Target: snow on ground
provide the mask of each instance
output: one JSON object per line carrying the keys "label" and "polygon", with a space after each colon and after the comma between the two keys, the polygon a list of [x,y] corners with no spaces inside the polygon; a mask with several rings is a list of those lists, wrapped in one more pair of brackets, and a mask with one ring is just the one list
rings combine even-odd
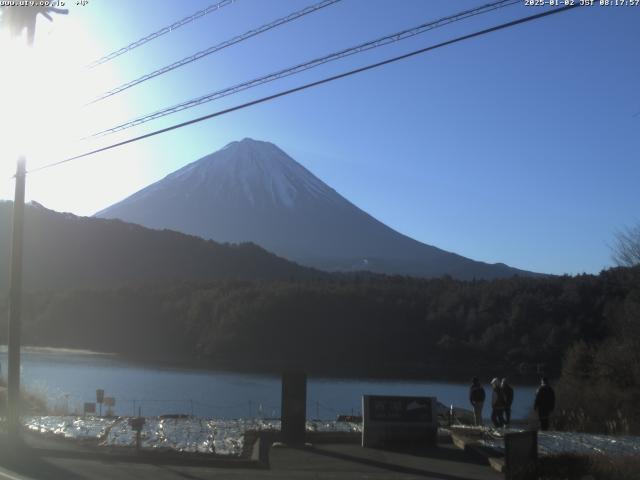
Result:
{"label": "snow on ground", "polygon": [[[169,449],[188,452],[213,453],[224,455],[238,455],[242,453],[245,432],[251,430],[280,430],[280,419],[237,419],[229,420],[190,418],[147,418],[141,437],[142,448],[153,449]],[[25,426],[32,431],[79,440],[94,440],[105,446],[135,446],[135,432],[129,427],[129,417],[104,418],[100,417],[52,416],[25,417]],[[539,454],[546,455],[572,452],[582,454],[600,453],[617,456],[640,456],[640,436],[614,436],[552,431],[538,433]],[[330,421],[307,421],[307,432],[361,432],[361,425],[357,423]],[[523,431],[518,429],[498,430],[486,429],[481,440],[481,444],[503,451],[504,447],[504,433]]]}
{"label": "snow on ground", "polygon": [[107,429],[113,424],[114,420],[109,418],[99,417],[53,416],[40,416],[36,417],[27,417],[23,419],[25,425],[29,430],[45,434],[53,434],[68,438],[72,438],[82,440],[98,439],[104,435]]}
{"label": "snow on ground", "polygon": [[[280,420],[270,419],[243,419],[225,420],[190,418],[147,418],[141,434],[141,448],[156,449],[165,448],[188,452],[213,453],[224,455],[238,455],[242,453],[245,432],[251,430],[280,430]],[[135,446],[136,433],[129,427],[129,418],[125,417],[110,418],[63,416],[26,417],[24,425],[32,431],[57,435],[78,440],[100,440],[100,444],[106,446]],[[361,432],[360,424],[332,421],[307,421],[307,430],[311,432]]]}
{"label": "snow on ground", "polygon": [[[640,456],[640,436],[619,436],[601,435],[571,432],[544,431],[546,432],[538,432],[538,446],[540,455],[550,455],[564,453],[591,454],[604,454],[614,456]],[[511,429],[504,432],[492,430],[487,433],[479,443],[504,452],[503,433],[522,431],[523,430]]]}

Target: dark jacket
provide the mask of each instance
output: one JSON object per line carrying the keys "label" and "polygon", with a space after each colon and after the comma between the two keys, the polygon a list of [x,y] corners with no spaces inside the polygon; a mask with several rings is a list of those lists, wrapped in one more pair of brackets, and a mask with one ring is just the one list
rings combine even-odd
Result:
{"label": "dark jacket", "polygon": [[501,409],[505,408],[505,399],[504,394],[501,388],[499,387],[493,387],[492,398],[492,407],[495,409]]}
{"label": "dark jacket", "polygon": [[479,384],[472,384],[470,388],[469,397],[471,403],[473,404],[477,403],[481,403],[485,401],[486,396],[484,388]]}
{"label": "dark jacket", "polygon": [[555,394],[553,389],[548,385],[542,385],[537,389],[534,405],[534,409],[539,412],[548,413],[552,411],[555,407]]}
{"label": "dark jacket", "polygon": [[514,394],[513,388],[509,385],[505,383],[502,387],[502,391],[504,396],[505,405],[507,408],[511,408],[513,402]]}

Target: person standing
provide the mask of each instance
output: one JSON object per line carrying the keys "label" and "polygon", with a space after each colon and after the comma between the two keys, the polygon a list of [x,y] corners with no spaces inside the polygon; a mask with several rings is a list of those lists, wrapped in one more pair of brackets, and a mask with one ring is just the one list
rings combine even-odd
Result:
{"label": "person standing", "polygon": [[492,390],[492,413],[491,418],[495,427],[498,428],[504,426],[504,417],[503,417],[505,405],[504,395],[500,386],[500,381],[498,378],[494,378],[491,382]]}
{"label": "person standing", "polygon": [[513,401],[514,395],[514,391],[512,387],[508,383],[506,378],[503,378],[501,382],[501,389],[503,393],[505,405],[504,408],[504,422],[507,426],[510,424],[511,414],[511,409]]}
{"label": "person standing", "polygon": [[477,426],[482,426],[483,422],[482,415],[483,406],[486,396],[485,391],[479,381],[478,377],[473,377],[472,382],[470,389],[469,395],[470,403],[472,404],[474,415],[474,424]]}
{"label": "person standing", "polygon": [[543,377],[541,380],[541,384],[536,392],[534,407],[538,414],[541,430],[548,430],[549,426],[549,418],[555,407],[555,393],[552,387],[550,386],[547,378]]}

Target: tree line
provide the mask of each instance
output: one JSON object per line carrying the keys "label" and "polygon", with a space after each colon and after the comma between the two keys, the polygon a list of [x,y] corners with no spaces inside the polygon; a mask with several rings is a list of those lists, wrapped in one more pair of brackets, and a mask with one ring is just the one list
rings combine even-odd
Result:
{"label": "tree line", "polygon": [[340,275],[303,281],[223,281],[206,284],[152,285],[100,290],[74,290],[27,294],[25,301],[25,341],[37,345],[86,348],[129,355],[195,358],[211,364],[280,367],[293,364],[314,370],[363,370],[367,373],[418,374],[454,362],[471,375],[470,365],[487,371],[500,365],[503,371],[517,372],[523,364],[546,364],[551,374],[560,372],[562,359],[568,348],[579,340],[590,346],[616,334],[626,313],[625,306],[637,293],[640,277],[637,268],[616,268],[595,275],[468,281],[459,281],[451,278],[421,279],[367,275]]}
{"label": "tree line", "polygon": [[[275,372],[295,368],[322,375],[343,376],[467,379],[473,375],[488,376],[504,374],[519,382],[534,378],[520,375],[522,365],[546,364],[546,374],[560,379],[557,426],[592,431],[639,432],[640,424],[636,407],[640,399],[640,267],[611,269],[595,275],[465,281],[450,278],[422,279],[368,275],[335,275],[301,281],[220,281],[206,284],[144,285],[111,289],[51,291],[25,294],[23,344],[113,352],[136,359],[213,367]],[[0,341],[6,341],[6,324],[0,326]],[[6,312],[6,295],[0,299],[0,307]]]}

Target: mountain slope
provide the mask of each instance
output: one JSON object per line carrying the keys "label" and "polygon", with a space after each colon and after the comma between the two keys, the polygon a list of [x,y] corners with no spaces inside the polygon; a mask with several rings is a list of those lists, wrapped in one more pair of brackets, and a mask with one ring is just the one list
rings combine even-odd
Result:
{"label": "mountain slope", "polygon": [[103,218],[116,218],[153,228],[167,228],[223,242],[253,242],[276,254],[303,264],[327,270],[367,270],[384,273],[424,276],[438,276],[447,274],[460,279],[508,277],[517,274],[531,274],[505,265],[479,262],[421,243],[393,230],[352,204],[273,144],[249,139],[231,143],[218,151],[184,167],[122,201],[96,214]]}
{"label": "mountain slope", "polygon": [[[312,278],[321,274],[279,258],[255,245],[225,245],[172,231],[157,231],[120,221],[81,217],[54,212],[36,204],[26,206],[25,219],[24,277],[26,289],[91,288],[108,287],[148,283],[201,282],[232,279],[249,280],[280,280]],[[8,287],[12,202],[0,202],[0,291]]]}

